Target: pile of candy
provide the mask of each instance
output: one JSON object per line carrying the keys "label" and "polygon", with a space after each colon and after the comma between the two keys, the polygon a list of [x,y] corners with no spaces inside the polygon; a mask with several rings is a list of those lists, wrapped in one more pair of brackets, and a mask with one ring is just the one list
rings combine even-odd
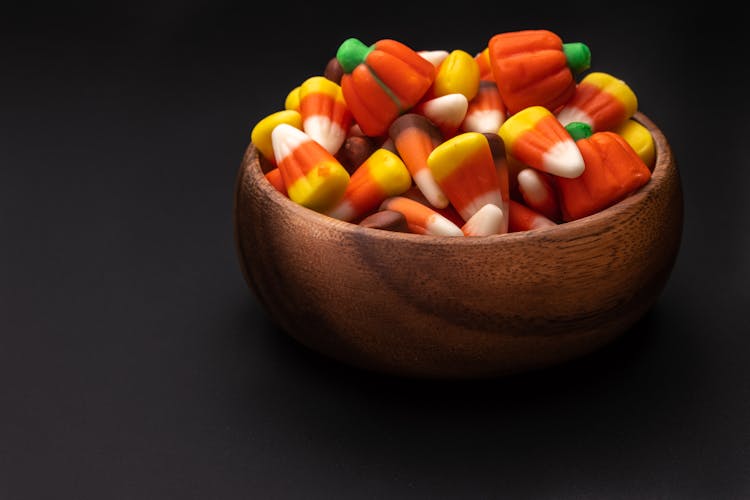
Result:
{"label": "pile of candy", "polygon": [[473,56],[462,50],[415,50],[393,39],[382,39],[368,47],[356,38],[345,39],[320,76],[311,76],[287,94],[285,109],[267,116],[254,126],[250,138],[265,161],[265,176],[277,190],[303,206],[341,220],[379,229],[446,236],[480,236],[527,230],[568,222],[596,213],[626,198],[649,181],[655,158],[652,134],[632,117],[637,110],[637,97],[625,82],[605,72],[586,72],[592,66],[589,48],[583,43],[563,43],[559,36],[549,30],[523,30],[492,35],[485,49]]}

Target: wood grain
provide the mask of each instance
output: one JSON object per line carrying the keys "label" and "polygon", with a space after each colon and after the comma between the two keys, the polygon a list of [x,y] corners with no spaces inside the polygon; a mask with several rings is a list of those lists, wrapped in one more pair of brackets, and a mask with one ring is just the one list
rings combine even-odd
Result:
{"label": "wood grain", "polygon": [[671,272],[681,243],[683,203],[679,171],[666,138],[652,121],[639,112],[635,117],[651,131],[655,141],[657,157],[651,181],[633,196],[600,213],[555,227],[517,233],[471,238],[449,238],[382,231],[339,221],[297,205],[276,191],[263,177],[265,166],[250,143],[236,178],[234,209],[235,242],[241,269],[250,288],[280,328],[306,346],[341,362],[365,369],[402,376],[426,378],[472,378],[498,376],[557,364],[593,352],[630,328],[656,302]]}

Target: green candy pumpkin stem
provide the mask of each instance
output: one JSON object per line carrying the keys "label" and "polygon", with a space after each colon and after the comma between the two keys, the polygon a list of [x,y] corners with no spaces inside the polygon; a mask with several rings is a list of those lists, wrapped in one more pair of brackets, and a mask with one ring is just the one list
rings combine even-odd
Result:
{"label": "green candy pumpkin stem", "polygon": [[575,141],[576,141],[590,137],[593,133],[592,128],[589,124],[582,122],[571,122],[564,127]]}
{"label": "green candy pumpkin stem", "polygon": [[365,60],[367,56],[373,49],[373,47],[369,47],[356,38],[348,38],[340,45],[337,51],[336,57],[343,69],[344,73],[350,73],[360,64]]}
{"label": "green candy pumpkin stem", "polygon": [[588,46],[579,42],[572,43],[564,43],[562,49],[566,57],[569,66],[574,73],[580,73],[590,68],[591,60],[591,53]]}

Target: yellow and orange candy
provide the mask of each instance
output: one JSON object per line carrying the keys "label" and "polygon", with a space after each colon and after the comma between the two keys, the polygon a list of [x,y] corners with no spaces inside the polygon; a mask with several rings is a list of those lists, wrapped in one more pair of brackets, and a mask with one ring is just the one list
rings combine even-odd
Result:
{"label": "yellow and orange candy", "polygon": [[503,123],[498,132],[504,142],[507,153],[522,163],[529,166],[554,175],[567,178],[575,178],[583,173],[585,166],[583,158],[575,142],[569,133],[549,110],[542,106],[531,106],[511,116]]}
{"label": "yellow and orange candy", "polygon": [[580,43],[563,43],[559,36],[548,30],[524,30],[495,34],[488,42],[488,55],[493,77],[510,115],[530,106],[543,106],[554,112],[571,98],[576,88],[576,75],[589,67],[591,55],[587,45]]}
{"label": "yellow and orange candy", "polygon": [[355,120],[365,134],[369,136],[379,136],[384,135],[395,118],[404,113],[420,101],[434,82],[436,70],[434,65],[405,44],[391,39],[380,40],[368,47],[356,38],[349,38],[340,45],[336,56],[344,72],[341,81],[341,86],[345,100]]}
{"label": "yellow and orange candy", "polygon": [[346,189],[350,176],[343,166],[324,148],[303,131],[282,122],[274,128],[271,135],[274,154],[289,198],[299,204],[322,213],[340,200]]}
{"label": "yellow and orange candy", "polygon": [[283,110],[271,114],[260,120],[253,128],[251,132],[251,140],[261,154],[271,165],[276,166],[277,162],[274,156],[274,152],[271,137],[273,131],[276,126],[283,123],[290,125],[298,129],[302,129],[302,119],[300,113],[296,110]]}
{"label": "yellow and orange candy", "polygon": [[480,67],[476,60],[468,53],[459,49],[450,52],[448,56],[438,65],[436,75],[430,92],[437,97],[457,93],[464,95],[468,101],[474,98],[478,91],[480,80]]}
{"label": "yellow and orange candy", "polygon": [[332,217],[346,221],[353,221],[377,209],[380,204],[388,197],[400,195],[409,189],[413,183],[408,170],[402,161],[396,154],[382,148],[377,150],[353,172],[342,199],[331,209],[326,213]]}
{"label": "yellow and orange candy", "polygon": [[641,123],[632,118],[627,120],[613,131],[625,139],[634,149],[649,168],[653,169],[655,163],[656,153],[654,140],[649,130]]}
{"label": "yellow and orange candy", "polygon": [[588,124],[594,132],[606,130],[613,130],[632,117],[638,107],[637,97],[630,87],[622,80],[603,72],[593,72],[586,75],[578,84],[572,97],[556,115],[563,126],[573,122],[580,122]]}
{"label": "yellow and orange candy", "polygon": [[322,76],[313,76],[304,81],[300,86],[299,95],[299,109],[302,120],[302,129],[314,140],[320,144],[331,154],[336,154],[346,138],[352,123],[352,115],[348,108],[339,85]]}
{"label": "yellow and orange candy", "polygon": [[458,135],[442,143],[431,152],[427,161],[434,178],[462,218],[468,222],[485,204],[492,204],[502,211],[504,201],[500,181],[488,140],[483,134],[476,132],[467,132]]}

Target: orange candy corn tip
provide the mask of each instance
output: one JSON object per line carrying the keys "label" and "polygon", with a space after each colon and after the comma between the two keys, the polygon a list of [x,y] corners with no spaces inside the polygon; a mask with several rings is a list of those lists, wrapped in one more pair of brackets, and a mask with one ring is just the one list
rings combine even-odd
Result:
{"label": "orange candy corn tip", "polygon": [[334,154],[338,151],[346,138],[352,122],[352,116],[345,102],[340,86],[323,76],[314,76],[304,81],[299,87],[299,109],[302,120],[302,128],[311,138],[323,146],[329,153]]}
{"label": "orange candy corn tip", "polygon": [[486,236],[494,234],[500,234],[505,233],[507,224],[505,220],[505,216],[501,208],[493,204],[486,204],[475,213],[461,228],[465,236]]}
{"label": "orange candy corn tip", "polygon": [[353,173],[342,199],[328,212],[329,216],[342,220],[351,221],[376,209],[382,201],[388,197],[402,194],[411,187],[412,179],[406,167],[398,156],[390,151],[381,148],[377,150],[364,161]]}
{"label": "orange candy corn tip", "polygon": [[499,129],[498,133],[503,140],[508,153],[527,165],[551,174],[566,178],[574,178],[580,176],[586,167],[583,158],[575,142],[568,132],[551,112],[542,106],[531,106],[510,116]]}
{"label": "orange candy corn tip", "polygon": [[303,206],[322,212],[340,200],[344,193],[350,178],[348,172],[331,154],[304,132],[290,125],[282,123],[274,128],[271,136],[274,153],[290,199]]}
{"label": "orange candy corn tip", "polygon": [[407,224],[411,232],[420,234],[455,237],[464,235],[463,231],[458,226],[429,207],[417,201],[401,196],[397,196],[388,198],[382,202],[380,209],[397,211],[403,214],[407,220]]}

